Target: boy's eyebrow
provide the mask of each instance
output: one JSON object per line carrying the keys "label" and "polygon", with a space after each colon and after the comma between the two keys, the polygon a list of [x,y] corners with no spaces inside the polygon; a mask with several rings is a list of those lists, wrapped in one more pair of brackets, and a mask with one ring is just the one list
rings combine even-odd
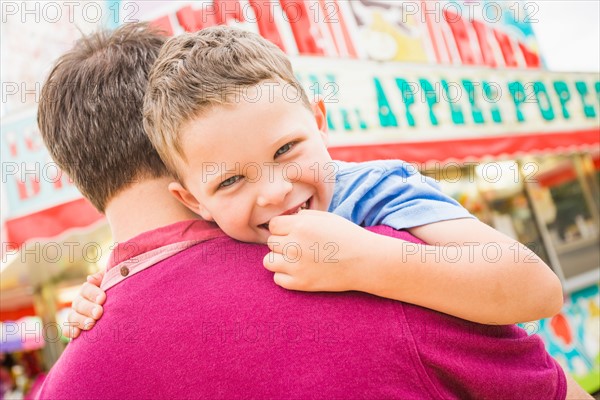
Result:
{"label": "boy's eyebrow", "polygon": [[225,175],[220,175],[216,177],[215,178],[208,181],[206,183],[208,187],[207,192],[209,195],[213,195],[217,193],[220,187],[221,183],[233,176],[227,177],[223,176]]}
{"label": "boy's eyebrow", "polygon": [[212,191],[217,189],[221,182],[232,177],[240,174],[242,172],[238,169],[227,169],[223,170],[219,168],[219,171],[213,175],[214,176],[209,178],[205,181]]}
{"label": "boy's eyebrow", "polygon": [[305,136],[306,134],[304,130],[298,129],[291,132],[284,135],[284,136],[280,137],[273,143],[273,147],[280,147],[285,144],[301,136]]}

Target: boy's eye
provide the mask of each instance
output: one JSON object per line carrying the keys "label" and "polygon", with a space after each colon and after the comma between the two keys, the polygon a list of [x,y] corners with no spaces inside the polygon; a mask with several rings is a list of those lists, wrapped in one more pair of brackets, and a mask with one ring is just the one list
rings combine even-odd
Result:
{"label": "boy's eye", "polygon": [[228,187],[234,184],[243,178],[241,175],[237,175],[227,179],[220,183],[219,188],[219,189],[223,188]]}
{"label": "boy's eye", "polygon": [[296,142],[291,142],[284,145],[277,150],[274,156],[274,158],[276,158],[288,152],[295,146]]}

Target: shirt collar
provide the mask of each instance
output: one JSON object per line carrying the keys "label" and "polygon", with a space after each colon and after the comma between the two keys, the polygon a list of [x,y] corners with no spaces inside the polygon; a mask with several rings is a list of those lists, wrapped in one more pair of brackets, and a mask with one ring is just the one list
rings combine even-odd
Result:
{"label": "shirt collar", "polygon": [[189,220],[182,221],[142,233],[125,242],[117,243],[113,248],[107,266],[107,271],[124,261],[165,245],[192,240],[196,240],[203,241],[219,237],[226,236],[225,234],[216,224],[201,220]]}

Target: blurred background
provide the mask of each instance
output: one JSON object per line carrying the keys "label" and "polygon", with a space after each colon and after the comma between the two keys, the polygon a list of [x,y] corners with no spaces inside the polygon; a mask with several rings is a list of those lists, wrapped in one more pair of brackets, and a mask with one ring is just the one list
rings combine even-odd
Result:
{"label": "blurred background", "polygon": [[590,394],[600,390],[600,248],[599,244],[600,172],[600,10],[598,1],[462,1],[302,0],[110,1],[2,1],[2,62],[1,143],[2,167],[1,218],[2,240],[0,276],[0,392],[8,398],[25,398],[69,343],[60,332],[72,300],[87,274],[103,269],[113,244],[105,219],[81,195],[50,158],[40,138],[36,122],[36,113],[41,87],[52,63],[83,34],[133,21],[149,21],[173,35],[224,23],[257,32],[281,47],[291,57],[298,77],[311,97],[325,99],[332,157],[349,161],[394,158],[411,162],[424,174],[439,179],[442,189],[484,222],[528,246],[550,266],[562,281],[566,300],[561,313],[550,319],[521,324],[531,334],[541,335],[547,349]]}

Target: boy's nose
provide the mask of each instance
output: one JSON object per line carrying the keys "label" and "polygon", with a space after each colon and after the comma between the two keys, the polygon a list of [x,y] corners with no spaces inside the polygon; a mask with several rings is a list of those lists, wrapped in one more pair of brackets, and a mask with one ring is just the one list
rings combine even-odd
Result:
{"label": "boy's nose", "polygon": [[291,182],[285,179],[280,179],[273,182],[267,182],[263,185],[261,185],[260,192],[257,198],[257,205],[264,207],[270,205],[274,205],[283,202],[288,193],[292,191],[293,185]]}

